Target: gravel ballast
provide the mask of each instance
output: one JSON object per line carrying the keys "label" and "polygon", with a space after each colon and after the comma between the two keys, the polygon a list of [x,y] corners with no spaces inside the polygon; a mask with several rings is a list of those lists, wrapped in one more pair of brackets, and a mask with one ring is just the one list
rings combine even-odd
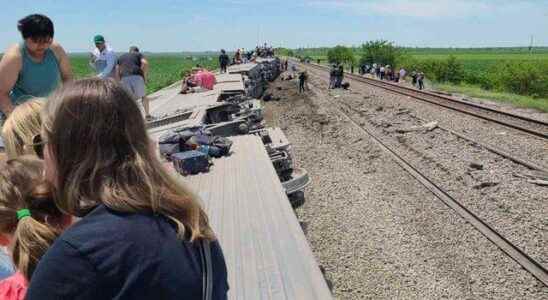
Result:
{"label": "gravel ballast", "polygon": [[[334,285],[334,297],[341,299],[387,298],[416,299],[461,298],[538,299],[548,298],[548,289],[510,259],[415,180],[408,175],[366,136],[342,117],[329,101],[333,99],[345,104],[344,95],[329,95],[315,78],[311,78],[312,89],[304,97],[296,94],[297,86],[296,81],[276,81],[271,87],[271,93],[282,98],[281,102],[266,102],[266,114],[269,125],[281,127],[294,145],[297,162],[308,171],[313,180],[306,192],[306,203],[296,211],[305,228],[312,247],[327,275]],[[489,171],[490,154],[480,152],[471,157],[472,162],[465,167],[472,172]],[[412,149],[417,148],[414,138],[408,145]],[[443,165],[444,161],[436,157],[432,160]],[[446,146],[449,150],[454,149],[449,139]],[[410,118],[409,125],[421,122]],[[364,97],[359,93],[348,93],[353,96]],[[478,170],[479,164],[485,165],[485,170]]]}

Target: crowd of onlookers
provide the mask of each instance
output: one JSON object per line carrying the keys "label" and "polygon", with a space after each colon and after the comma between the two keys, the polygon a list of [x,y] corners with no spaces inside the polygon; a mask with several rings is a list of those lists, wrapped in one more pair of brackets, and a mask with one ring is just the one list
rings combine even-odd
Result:
{"label": "crowd of onlookers", "polygon": [[258,46],[253,50],[247,51],[243,48],[237,48],[231,60],[228,55],[223,48],[219,57],[219,61],[221,73],[225,73],[227,66],[236,64],[240,64],[252,62],[258,57],[265,58],[274,56],[274,52],[273,48],[266,43],[262,46]]}
{"label": "crowd of onlookers", "polygon": [[68,57],[63,49],[54,39],[54,24],[47,16],[34,14],[19,21],[18,28],[24,41],[9,48],[0,61],[0,110],[2,114],[2,149],[0,164],[0,299],[10,300],[57,299],[226,299],[228,289],[226,265],[220,245],[196,196],[185,184],[171,176],[156,154],[156,143],[148,137],[145,120],[136,99],[144,96],[143,88],[146,77],[146,60],[133,47],[128,54],[117,57],[100,34],[93,39],[97,49],[91,54],[90,62],[98,73],[96,77],[74,81]]}
{"label": "crowd of onlookers", "polygon": [[383,80],[392,81],[397,83],[405,80],[407,75],[411,78],[411,82],[413,86],[419,88],[420,90],[424,89],[424,82],[425,76],[423,72],[412,71],[409,75],[403,67],[398,70],[393,68],[389,65],[385,65],[374,63],[372,65],[366,64],[361,65],[359,71],[361,75],[369,75],[373,76],[378,79]]}

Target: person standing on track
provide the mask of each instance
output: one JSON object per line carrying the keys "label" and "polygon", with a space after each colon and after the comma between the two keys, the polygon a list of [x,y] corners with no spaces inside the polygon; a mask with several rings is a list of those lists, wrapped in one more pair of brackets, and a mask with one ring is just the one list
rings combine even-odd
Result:
{"label": "person standing on track", "polygon": [[305,91],[305,87],[306,81],[308,77],[306,71],[304,71],[300,73],[299,78],[299,93],[304,93]]}
{"label": "person standing on track", "polygon": [[344,79],[344,67],[341,63],[338,68],[336,80],[336,88],[341,88],[343,79]]}
{"label": "person standing on track", "polygon": [[146,88],[145,84],[147,80],[148,70],[149,63],[140,52],[136,46],[131,46],[128,52],[119,57],[116,67],[116,77],[120,80],[122,84],[130,93],[136,101],[141,100],[144,110],[146,119],[151,120],[149,105],[149,100],[146,96]]}
{"label": "person standing on track", "polygon": [[417,76],[417,78],[419,90],[423,90],[424,88],[424,78],[425,76],[423,72],[419,72]]}
{"label": "person standing on track", "polygon": [[335,64],[331,66],[330,73],[329,89],[334,89],[335,87],[336,80],[337,74],[337,67]]}
{"label": "person standing on track", "polygon": [[411,74],[412,81],[412,85],[415,87],[417,83],[417,76],[418,76],[416,71],[412,71]]}
{"label": "person standing on track", "polygon": [[46,15],[32,14],[20,20],[17,27],[23,38],[23,42],[13,45],[6,50],[0,62],[0,125],[17,105],[27,101],[33,97],[45,97],[55,90],[60,84],[70,81],[73,77],[69,59],[61,45],[54,41],[54,24]]}
{"label": "person standing on track", "polygon": [[102,79],[111,78],[115,78],[115,70],[116,62],[117,58],[115,52],[107,45],[103,36],[101,35],[96,35],[94,38],[94,42],[96,47],[90,56],[90,65],[96,72],[98,77]]}
{"label": "person standing on track", "polygon": [[225,50],[223,49],[221,49],[221,53],[219,57],[220,71],[222,73],[226,73],[227,71],[227,67],[229,63],[230,59]]}
{"label": "person standing on track", "polygon": [[399,79],[403,81],[404,79],[405,81],[406,71],[403,67],[402,67],[399,71]]}
{"label": "person standing on track", "polygon": [[380,80],[384,80],[385,76],[385,71],[386,71],[384,66],[381,66],[380,69]]}

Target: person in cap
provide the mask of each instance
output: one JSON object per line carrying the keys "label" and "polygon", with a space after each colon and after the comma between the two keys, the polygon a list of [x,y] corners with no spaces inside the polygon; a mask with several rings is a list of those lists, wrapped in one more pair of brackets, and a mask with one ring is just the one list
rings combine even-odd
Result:
{"label": "person in cap", "polygon": [[118,58],[116,68],[116,74],[118,79],[121,80],[122,85],[128,90],[135,100],[142,100],[146,120],[151,119],[149,105],[149,100],[146,96],[146,90],[145,83],[147,79],[148,71],[148,62],[140,52],[136,45],[129,48],[129,52],[122,55]]}
{"label": "person in cap", "polygon": [[16,106],[34,97],[46,97],[63,82],[72,80],[72,73],[69,59],[62,46],[53,40],[54,34],[54,24],[46,15],[32,14],[18,21],[18,29],[22,36],[23,42],[11,46],[5,51],[0,63],[0,125]]}
{"label": "person in cap", "polygon": [[91,54],[90,62],[90,66],[96,71],[98,77],[102,79],[111,78],[115,78],[115,69],[117,58],[115,52],[106,44],[105,39],[102,35],[96,35],[94,38],[94,42],[96,47]]}

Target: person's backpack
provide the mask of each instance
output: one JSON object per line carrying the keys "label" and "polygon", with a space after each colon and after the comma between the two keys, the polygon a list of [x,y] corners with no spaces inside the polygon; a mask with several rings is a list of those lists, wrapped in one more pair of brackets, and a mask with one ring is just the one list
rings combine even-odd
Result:
{"label": "person's backpack", "polygon": [[197,174],[201,172],[207,172],[209,169],[209,160],[208,155],[202,152],[192,150],[194,151],[190,151],[175,153],[171,155],[171,159],[173,163],[175,170],[179,173],[185,176],[188,175]]}
{"label": "person's backpack", "polygon": [[158,139],[160,154],[169,160],[172,154],[196,149],[196,146],[188,143],[187,142],[190,138],[203,132],[200,130],[194,130],[196,131],[189,130],[185,130],[180,132],[170,131],[166,132]]}
{"label": "person's backpack", "polygon": [[209,154],[213,157],[219,157],[227,155],[230,153],[230,150],[233,143],[232,141],[225,137],[221,137],[217,136],[211,139],[210,144],[210,150]]}

